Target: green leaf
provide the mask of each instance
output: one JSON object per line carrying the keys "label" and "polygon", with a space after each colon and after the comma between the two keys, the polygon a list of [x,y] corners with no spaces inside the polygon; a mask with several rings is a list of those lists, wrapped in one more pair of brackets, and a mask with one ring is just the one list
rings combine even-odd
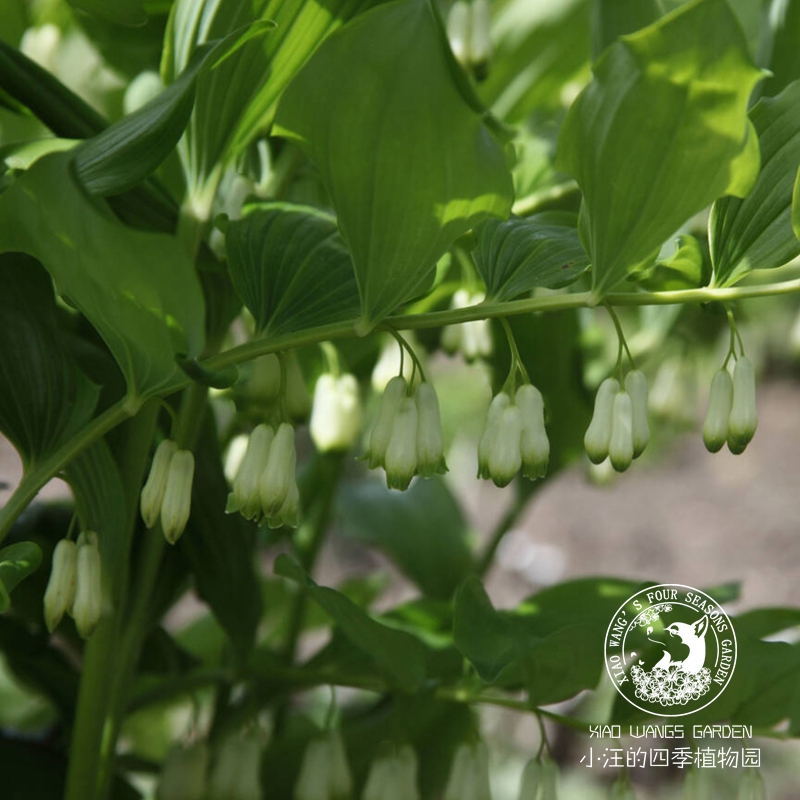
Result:
{"label": "green leaf", "polygon": [[655,22],[663,13],[661,0],[594,0],[592,4],[592,55],[595,59],[610,45],[622,36],[639,30]]}
{"label": "green leaf", "polygon": [[314,208],[283,203],[269,203],[251,207],[241,219],[228,223],[226,230],[226,245],[230,275],[235,288],[254,317],[258,329],[271,336],[355,318],[358,313],[358,292],[351,258],[339,235],[334,218]]}
{"label": "green leaf", "polygon": [[220,624],[225,630],[239,658],[244,661],[253,644],[262,609],[261,589],[256,571],[251,527],[238,514],[226,515],[225,510],[228,488],[222,469],[222,460],[215,429],[209,416],[203,435],[194,451],[196,463],[192,494],[192,513],[186,531],[179,541],[178,546],[188,562],[195,577],[197,592],[209,605]]}
{"label": "green leaf", "polygon": [[6,547],[0,550],[0,585],[4,594],[0,594],[0,613],[6,611],[10,604],[9,594],[13,591],[17,584],[37,569],[42,561],[42,552],[38,545],[32,542],[19,542]]}
{"label": "green leaf", "polygon": [[0,255],[0,415],[0,428],[18,450],[26,470],[52,452],[84,426],[91,417],[100,391],[77,366],[64,345],[63,334],[58,330],[55,301],[51,282],[46,272],[36,260],[20,252]]}
{"label": "green leaf", "polygon": [[143,5],[143,0],[102,0],[68,0],[69,5],[78,10],[116,24],[130,26],[138,26],[146,23],[147,17]]}
{"label": "green leaf", "polygon": [[570,108],[561,131],[557,161],[560,167],[575,177],[583,193],[581,235],[591,259],[595,292],[602,294],[624,278],[627,272],[645,260],[690,217],[724,194],[745,195],[758,173],[758,142],[746,115],[748,97],[761,74],[751,63],[738,22],[725,0],[695,0],[641,31],[623,37],[604,52],[594,67],[594,79]]}
{"label": "green leaf", "polygon": [[793,188],[792,201],[792,227],[796,237],[800,240],[800,169],[799,169],[796,176]]}
{"label": "green leaf", "polygon": [[510,122],[521,121],[534,110],[558,110],[562,104],[561,90],[568,83],[589,70],[589,37],[590,0],[552,0],[533,3],[528,0],[514,0],[500,5],[492,26],[493,53],[488,77],[477,87],[481,98],[497,116]]}
{"label": "green leaf", "polygon": [[298,583],[336,622],[345,636],[372,659],[381,673],[393,684],[405,691],[416,691],[425,680],[425,659],[422,645],[418,639],[406,632],[389,627],[373,619],[342,594],[330,588],[318,586],[295,561],[285,555],[279,555],[275,562],[275,573]]}
{"label": "green leaf", "polygon": [[175,353],[199,354],[203,345],[205,312],[203,298],[194,268],[180,242],[172,236],[136,231],[123,226],[84,194],[69,172],[69,153],[46,156],[18,178],[9,190],[0,196],[0,215],[5,223],[0,231],[0,251],[23,251],[37,258],[53,276],[57,291],[88,318],[105,341],[124,374],[130,395],[143,397],[166,387],[181,374],[175,359]]}
{"label": "green leaf", "polygon": [[219,389],[227,389],[234,385],[238,379],[239,375],[237,365],[232,365],[224,370],[214,371],[207,368],[200,364],[196,358],[189,358],[179,354],[176,359],[183,372],[194,381],[201,385]]}
{"label": "green leaf", "polygon": [[795,81],[775,98],[762,98],[749,114],[758,134],[761,157],[761,170],[753,188],[746,198],[723,197],[714,204],[709,222],[709,238],[714,271],[713,284],[717,286],[731,286],[753,269],[770,269],[785,265],[800,253],[800,243],[792,230],[791,217],[794,179],[800,165],[800,81]]}
{"label": "green leaf", "polygon": [[75,167],[78,178],[90,193],[101,196],[117,195],[137,185],[151,175],[170,153],[180,138],[189,120],[193,108],[198,77],[206,71],[214,69],[248,41],[275,26],[271,22],[261,21],[242,31],[235,31],[222,41],[205,43],[195,50],[189,63],[173,83],[144,106],[83,143],[75,152]]}
{"label": "green leaf", "polygon": [[800,609],[794,608],[759,608],[740,614],[736,617],[736,634],[757,638],[761,638],[779,633],[790,628],[800,626]]}
{"label": "green leaf", "polygon": [[773,96],[779,93],[793,81],[800,78],[800,48],[796,45],[800,39],[800,2],[796,0],[773,0],[770,7],[769,24],[765,37],[765,49],[770,54],[764,65],[773,73],[765,79],[762,93],[766,96]]}
{"label": "green leaf", "polygon": [[679,290],[698,287],[704,283],[704,264],[706,260],[703,253],[703,249],[697,238],[688,234],[680,234],[676,240],[676,250],[672,255],[647,267],[639,274],[634,277],[643,287],[651,291]]}
{"label": "green leaf", "polygon": [[224,38],[233,31],[261,19],[269,19],[277,25],[275,32],[242,48],[232,59],[199,79],[194,112],[181,147],[190,195],[198,198],[208,194],[207,182],[214,187],[223,170],[253,141],[269,129],[277,101],[288,82],[328,34],[365,9],[377,4],[380,0],[304,0],[290,3],[276,3],[269,0],[175,0],[170,17],[162,61],[162,75],[168,85],[187,67],[196,48],[205,42]]}
{"label": "green leaf", "polygon": [[488,216],[506,217],[510,210],[513,188],[503,152],[460,85],[436,12],[428,0],[401,0],[373,9],[327,39],[287,88],[278,109],[274,133],[296,140],[318,169],[335,208],[341,233],[353,257],[361,299],[361,329],[367,331],[398,306],[431,287],[435,264],[457,237]]}
{"label": "green leaf", "polygon": [[406,576],[416,583],[426,596],[448,600],[473,566],[471,555],[466,543],[466,524],[458,504],[442,479],[437,478],[416,482],[404,493],[391,492],[380,482],[371,480],[345,485],[340,493],[337,504],[338,523],[343,534],[384,550]]}
{"label": "green leaf", "polygon": [[498,301],[511,300],[538,287],[554,289],[568,285],[578,278],[588,266],[588,258],[580,242],[576,225],[577,216],[569,212],[552,211],[539,213],[526,218],[513,218],[504,222],[494,219],[486,220],[477,229],[477,246],[473,254],[478,269],[487,286],[487,299]]}

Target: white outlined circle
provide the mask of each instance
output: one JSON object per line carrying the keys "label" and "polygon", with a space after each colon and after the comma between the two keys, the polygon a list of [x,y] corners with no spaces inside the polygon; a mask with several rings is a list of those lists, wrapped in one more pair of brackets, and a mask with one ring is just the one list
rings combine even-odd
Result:
{"label": "white outlined circle", "polygon": [[604,647],[606,669],[618,693],[637,709],[654,716],[679,717],[695,713],[713,703],[727,687],[735,669],[738,649],[733,625],[719,603],[704,592],[682,584],[660,584],[641,589],[625,601],[613,616],[606,633]]}

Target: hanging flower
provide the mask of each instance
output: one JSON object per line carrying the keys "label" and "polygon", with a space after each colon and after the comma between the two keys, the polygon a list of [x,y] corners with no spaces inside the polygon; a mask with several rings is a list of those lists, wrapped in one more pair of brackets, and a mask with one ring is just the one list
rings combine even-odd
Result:
{"label": "hanging flower", "polygon": [[157,800],[204,800],[206,792],[206,775],[208,767],[209,757],[208,748],[205,742],[198,742],[187,747],[180,745],[171,748],[166,757],[161,773],[160,781],[156,795]]}
{"label": "hanging flower", "polygon": [[312,740],[306,748],[294,794],[294,800],[348,800],[352,797],[353,783],[341,734],[334,729]]}
{"label": "hanging flower", "polygon": [[722,367],[715,375],[712,381],[708,407],[703,427],[703,438],[705,446],[710,452],[715,453],[721,449],[727,440],[729,421],[733,399],[733,382],[727,368]]}
{"label": "hanging flower", "polygon": [[175,453],[179,448],[174,441],[167,439],[160,443],[155,452],[148,478],[142,490],[140,500],[140,508],[142,517],[147,527],[151,528],[155,525],[159,518],[166,488],[170,464]]}
{"label": "hanging flower", "polygon": [[191,501],[194,472],[194,456],[189,450],[175,450],[170,462],[165,491],[161,509],[161,524],[164,535],[169,543],[174,544],[182,534],[188,521],[191,510]]}
{"label": "hanging flower", "polygon": [[77,543],[76,583],[74,600],[70,612],[75,622],[79,635],[85,639],[91,636],[100,620],[102,609],[101,561],[97,533],[85,530],[80,536]]}
{"label": "hanging flower", "polygon": [[483,742],[460,745],[455,754],[448,782],[442,800],[462,800],[468,797],[472,800],[491,800],[488,763],[488,750]]}
{"label": "hanging flower", "polygon": [[[460,352],[467,361],[489,357],[493,351],[493,345],[490,320],[483,319],[445,326],[442,332],[442,347],[448,352],[453,353]],[[477,305],[485,300],[485,295],[481,293],[470,294],[466,289],[459,289],[453,296],[450,308],[459,309]]]}
{"label": "hanging flower", "polygon": [[315,388],[310,423],[310,434],[319,452],[340,451],[347,451],[353,446],[359,435],[362,417],[362,410],[357,381],[353,375],[347,374],[338,377],[326,372],[318,378]]}
{"label": "hanging flower", "polygon": [[737,359],[734,369],[733,380],[733,400],[729,418],[728,433],[728,446],[730,451],[735,454],[741,454],[752,439],[755,433],[758,423],[756,400],[755,374],[752,362],[746,356],[742,356]]}
{"label": "hanging flower", "polygon": [[261,516],[261,497],[260,493],[261,479],[268,462],[270,447],[274,437],[274,430],[266,424],[260,424],[254,428],[248,439],[245,453],[234,480],[226,509],[227,514],[238,511],[247,519],[252,520]]}
{"label": "hanging flower", "polygon": [[296,458],[295,443],[295,432],[292,425],[284,422],[279,426],[270,446],[266,466],[261,476],[259,486],[261,505],[264,516],[271,517],[278,513],[286,500],[295,481]]}
{"label": "hanging flower", "polygon": [[362,795],[362,800],[420,800],[420,795],[417,786],[417,759],[414,750],[409,746],[403,746],[396,754],[377,758],[372,763]]}
{"label": "hanging flower", "polygon": [[519,800],[557,800],[558,791],[557,787],[558,779],[558,770],[556,764],[548,758],[541,760],[537,758],[530,760],[524,769],[521,781]]}
{"label": "hanging flower", "polygon": [[51,573],[44,597],[44,615],[48,631],[52,633],[60,622],[64,614],[72,608],[76,592],[77,568],[77,545],[69,539],[61,539],[53,550]]}

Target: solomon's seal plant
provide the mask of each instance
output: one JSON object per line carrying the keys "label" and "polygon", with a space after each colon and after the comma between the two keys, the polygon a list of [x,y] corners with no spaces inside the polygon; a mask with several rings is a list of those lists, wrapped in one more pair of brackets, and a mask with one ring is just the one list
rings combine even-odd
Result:
{"label": "solomon's seal plant", "polygon": [[[0,797],[81,800],[157,796],[232,800],[488,798],[489,737],[476,708],[489,704],[538,719],[540,750],[524,772],[520,799],[555,797],[555,775],[574,748],[545,746],[561,730],[584,732],[593,713],[614,724],[631,720],[632,708],[586,700],[602,680],[602,636],[612,615],[640,581],[605,577],[550,584],[514,608],[496,610],[482,583],[501,547],[547,482],[572,465],[621,482],[659,458],[677,431],[699,431],[698,406],[709,402],[701,435],[708,449],[753,458],[758,374],[785,367],[800,287],[800,66],[796,60],[798,0],[729,4],[728,0],[496,0],[52,0],[0,3],[0,430],[22,463],[0,513]],[[798,648],[780,633],[797,621],[797,609],[770,608],[734,617],[744,679],[732,679],[722,701],[704,710],[710,724],[739,721],[779,739],[800,733]],[[675,707],[705,685],[643,670],[625,674],[647,696]],[[329,688],[344,687],[321,727]],[[490,534],[468,510],[498,520]],[[61,479],[58,500],[43,487]],[[627,775],[613,790],[630,797]]]}

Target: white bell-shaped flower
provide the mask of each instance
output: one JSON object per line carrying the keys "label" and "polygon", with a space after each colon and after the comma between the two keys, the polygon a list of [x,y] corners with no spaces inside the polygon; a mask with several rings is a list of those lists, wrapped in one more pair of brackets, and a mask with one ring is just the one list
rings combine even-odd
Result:
{"label": "white bell-shaped flower", "polygon": [[519,470],[522,464],[521,448],[522,426],[522,413],[516,405],[509,405],[501,414],[492,448],[488,456],[488,469],[489,475],[495,484],[500,487],[508,485]]}
{"label": "white bell-shaped flower", "polygon": [[338,731],[332,730],[320,737],[313,739],[306,748],[298,780],[294,792],[294,800],[348,800],[352,797],[353,783],[341,735]]}
{"label": "white bell-shaped flower", "polygon": [[208,748],[205,742],[199,742],[186,747],[179,745],[171,748],[167,755],[162,769],[158,788],[156,794],[157,800],[204,800],[206,792],[206,777],[209,760]]}
{"label": "white bell-shaped flower", "polygon": [[758,423],[758,417],[756,403],[756,388],[754,367],[750,359],[742,355],[735,363],[733,378],[733,399],[728,426],[728,446],[731,452],[738,454],[744,450],[755,434]]}
{"label": "white bell-shaped flower", "polygon": [[532,759],[527,764],[522,775],[519,796],[519,800],[557,800],[558,792],[558,770],[556,764],[549,759],[542,760]]}
{"label": "white bell-shaped flower", "polygon": [[417,443],[417,472],[424,477],[429,477],[437,473],[444,473],[447,469],[444,458],[444,448],[440,412],[437,394],[431,383],[425,381],[418,386],[415,393],[415,399],[418,415]]}
{"label": "white bell-shaped flower", "polygon": [[64,614],[72,608],[76,592],[77,566],[77,545],[69,539],[61,539],[53,550],[51,573],[44,597],[44,616],[48,631],[52,633],[60,622]]}
{"label": "white bell-shaped flower", "polygon": [[161,508],[161,524],[164,535],[168,542],[174,544],[182,534],[189,519],[191,508],[192,487],[194,474],[194,456],[189,450],[179,450],[174,453],[170,462],[165,492]]}
{"label": "white bell-shaped flower", "polygon": [[296,482],[295,471],[296,465],[295,434],[294,427],[290,424],[284,422],[279,426],[270,446],[267,464],[260,478],[259,489],[262,509],[264,516],[271,517],[278,513],[283,505],[292,486]]}
{"label": "white bell-shaped flower", "polygon": [[381,399],[376,422],[371,432],[368,449],[366,455],[368,459],[370,468],[383,466],[393,430],[398,411],[403,400],[407,394],[407,382],[402,376],[396,376],[387,383]]}
{"label": "white bell-shaped flower", "polygon": [[404,397],[401,402],[395,418],[390,441],[386,451],[384,464],[389,488],[403,490],[407,489],[417,469],[417,454],[418,412],[414,397]]}
{"label": "white bell-shaped flower", "polygon": [[268,526],[273,529],[284,527],[297,527],[299,523],[300,511],[300,498],[299,489],[295,479],[291,483],[287,492],[286,498],[277,513],[267,519]]}
{"label": "white bell-shaped flower", "polygon": [[542,395],[537,388],[530,384],[525,384],[517,390],[514,400],[522,415],[522,422],[521,451],[523,475],[531,479],[545,477],[549,461],[550,446],[545,427],[544,416],[544,403]]}
{"label": "white bell-shaped flower", "polygon": [[716,372],[711,385],[708,407],[703,427],[703,438],[706,448],[713,453],[718,452],[724,445],[728,437],[729,420],[733,401],[733,381],[727,369],[723,367]]}
{"label": "white bell-shaped flower", "polygon": [[625,377],[625,390],[631,398],[632,414],[633,458],[637,458],[644,452],[650,439],[650,433],[648,415],[648,386],[646,376],[639,370],[633,370]]}
{"label": "white bell-shaped flower", "polygon": [[633,439],[633,423],[632,404],[630,396],[626,391],[620,391],[615,395],[613,403],[612,426],[611,438],[609,442],[608,453],[613,468],[618,472],[623,472],[629,467],[633,459],[634,450]]}
{"label": "white bell-shaped flower", "polygon": [[142,517],[147,527],[152,528],[158,520],[160,515],[163,501],[165,495],[170,464],[175,453],[179,448],[174,441],[167,439],[160,443],[155,452],[148,478],[141,492],[140,507]]}
{"label": "white bell-shaped flower", "polygon": [[741,781],[737,795],[737,800],[766,800],[767,796],[765,784],[761,771],[751,768],[743,770],[744,774]]}
{"label": "white bell-shaped flower", "polygon": [[[410,382],[414,369],[413,360],[406,354],[401,359],[401,350],[397,341],[392,336],[386,336],[383,342],[379,356],[371,374],[371,384],[374,392],[383,392],[393,378],[401,374],[406,381]],[[419,355],[421,351],[415,336],[409,331],[406,335],[406,340],[415,352]],[[402,360],[402,373],[400,372],[401,366]]]}
{"label": "white bell-shaped flower", "polygon": [[489,779],[488,756],[487,748],[483,742],[477,742],[459,746],[454,757],[449,779],[442,800],[491,800],[491,792]]}
{"label": "white bell-shaped flower", "polygon": [[223,742],[219,750],[209,779],[206,800],[262,800],[263,796],[260,779],[261,745],[255,737],[241,738],[237,736],[231,736]]}
{"label": "white bell-shaped flower", "polygon": [[347,374],[337,377],[326,372],[318,378],[315,388],[310,423],[311,436],[318,450],[322,452],[349,450],[357,440],[360,431],[362,416],[362,410],[357,381],[353,375]]}
{"label": "white bell-shaped flower", "polygon": [[102,583],[101,560],[97,533],[87,530],[80,535],[77,545],[76,588],[71,613],[80,636],[85,639],[91,636],[100,620],[102,611]]}
{"label": "white bell-shaped flower", "polygon": [[463,66],[468,66],[469,55],[471,20],[471,11],[470,4],[464,0],[457,0],[450,8],[447,19],[447,34],[451,49],[456,60]]}
{"label": "white bell-shaped flower", "polygon": [[584,444],[589,460],[598,465],[608,457],[612,431],[614,399],[620,390],[619,382],[613,378],[608,378],[603,381],[598,389],[596,396],[593,416],[584,438]]}
{"label": "white bell-shaped flower", "polygon": [[511,402],[510,396],[504,392],[500,392],[493,398],[488,410],[483,433],[479,442],[478,451],[479,477],[486,479],[491,478],[489,463],[489,458],[494,449],[498,434],[503,412],[510,406]]}
{"label": "white bell-shaped flower", "polygon": [[420,796],[417,784],[417,759],[414,750],[408,746],[403,746],[395,755],[380,757],[372,763],[362,795],[362,800],[419,800]]}
{"label": "white bell-shaped flower", "polygon": [[226,512],[238,511],[247,519],[252,520],[261,516],[261,498],[260,493],[261,479],[268,463],[270,448],[275,435],[273,429],[264,423],[255,427],[249,437],[246,450],[239,469],[233,482],[232,491],[229,496]]}

